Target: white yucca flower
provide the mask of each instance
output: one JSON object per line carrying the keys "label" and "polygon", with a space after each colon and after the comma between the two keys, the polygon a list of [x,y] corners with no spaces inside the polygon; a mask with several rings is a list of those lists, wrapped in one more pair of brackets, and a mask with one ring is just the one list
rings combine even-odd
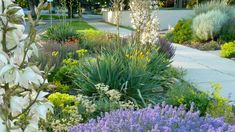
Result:
{"label": "white yucca flower", "polygon": [[[29,60],[32,55],[38,55],[38,50],[36,44],[31,40],[36,38],[31,33],[31,36],[24,35],[25,26],[23,21],[17,21],[23,19],[24,13],[20,7],[13,5],[12,0],[0,0],[0,12],[5,15],[0,14],[0,25],[2,29],[0,33],[0,95],[0,132],[10,131],[15,132],[33,132],[39,131],[39,127],[38,125],[40,119],[46,120],[46,116],[48,111],[49,110],[53,112],[52,105],[45,96],[49,93],[41,92],[40,86],[44,84],[47,80],[43,78],[42,73],[37,67],[30,64],[29,66]],[[20,119],[21,115],[26,116],[24,122],[28,122],[24,128],[21,128],[22,125],[17,126],[17,124],[20,124],[22,119]],[[44,7],[43,0],[41,0],[41,3],[37,12]],[[37,21],[28,20],[32,23],[36,23],[34,24],[37,25]],[[9,19],[14,19],[14,17],[16,21],[9,21]],[[12,30],[7,30],[3,30],[7,28],[12,28]],[[13,12],[15,14],[10,14]]]}
{"label": "white yucca flower", "polygon": [[159,26],[160,24],[157,16],[156,15],[152,15],[150,19],[146,25],[146,26],[143,31],[141,35],[141,43],[144,44],[154,44],[158,42],[159,38]]}
{"label": "white yucca flower", "polygon": [[157,41],[158,43],[159,36],[159,32],[158,34],[159,28],[159,20],[157,15],[152,13],[154,12],[152,10],[157,8],[156,3],[150,0],[144,0],[146,1],[140,0],[131,0],[130,4],[131,12],[131,21],[133,25],[133,26],[136,30],[138,36],[139,34],[141,44],[155,44]]}

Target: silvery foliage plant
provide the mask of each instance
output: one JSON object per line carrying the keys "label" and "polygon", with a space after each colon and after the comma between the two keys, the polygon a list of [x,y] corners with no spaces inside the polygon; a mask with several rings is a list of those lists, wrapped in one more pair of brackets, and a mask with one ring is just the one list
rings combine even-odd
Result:
{"label": "silvery foliage plant", "polygon": [[24,35],[25,26],[24,17],[24,13],[21,7],[18,6],[13,3],[12,0],[0,0],[0,30],[1,28],[0,37],[0,103],[0,132],[7,132],[11,131],[18,132],[26,131],[24,132],[35,132],[40,130],[38,125],[40,120],[46,120],[46,115],[49,110],[53,112],[52,105],[45,97],[48,93],[42,91],[42,89],[46,87],[47,80],[44,78],[45,72],[40,71],[37,66],[29,62],[30,58],[34,55],[37,56],[38,52],[35,39],[36,39],[36,31],[35,27],[40,23],[39,19],[40,15],[40,11],[46,6],[43,0],[39,4],[35,11],[37,15],[34,21],[30,14],[28,15],[28,19],[30,26],[30,30],[28,34]]}

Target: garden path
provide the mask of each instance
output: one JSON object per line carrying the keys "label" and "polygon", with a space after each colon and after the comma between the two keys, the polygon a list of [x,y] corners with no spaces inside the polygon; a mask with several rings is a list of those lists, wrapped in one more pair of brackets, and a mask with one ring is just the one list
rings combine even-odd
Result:
{"label": "garden path", "polygon": [[[84,15],[83,17],[85,21],[87,21],[89,24],[90,25],[94,27],[99,30],[102,30],[106,32],[117,33],[117,28],[114,26],[110,24],[102,22],[102,16],[92,15]],[[130,29],[120,28],[120,36],[122,37],[126,37],[132,35],[133,31],[129,30]]]}
{"label": "garden path", "polygon": [[[174,67],[181,68],[186,71],[186,74],[184,78],[186,81],[191,82],[196,85],[198,89],[203,91],[208,92],[212,91],[211,84],[211,82],[218,83],[219,83],[224,87],[221,91],[221,95],[225,97],[230,99],[231,101],[235,101],[235,61],[229,60],[230,59],[225,59],[213,54],[209,53],[210,52],[201,51],[184,46],[176,44],[173,45],[176,47],[176,54],[174,58],[173,57],[173,62],[172,64]],[[95,19],[89,20],[87,19],[88,23],[93,26],[100,30],[117,33],[116,32],[116,27],[106,23],[101,22],[100,19]],[[133,34],[132,33],[132,31],[128,30],[129,29],[120,28],[120,32],[121,36],[125,36]]]}
{"label": "garden path", "polygon": [[202,51],[184,46],[176,44],[174,44],[176,48],[176,54],[174,58],[173,59],[173,66],[180,68],[182,68],[186,71],[185,80],[193,83],[196,84],[198,89],[204,91],[211,91],[211,82],[218,83],[220,83],[222,87],[223,87],[221,91],[221,95],[228,98],[233,101],[235,101],[235,61],[219,57],[218,55],[210,53],[211,52]]}

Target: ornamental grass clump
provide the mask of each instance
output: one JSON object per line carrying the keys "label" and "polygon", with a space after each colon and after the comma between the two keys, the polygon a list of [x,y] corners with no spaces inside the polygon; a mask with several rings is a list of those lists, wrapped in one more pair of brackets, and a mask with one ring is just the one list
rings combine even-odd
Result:
{"label": "ornamental grass clump", "polygon": [[[67,42],[80,43],[81,39],[81,35],[73,28],[71,28],[72,25],[68,23],[61,23],[56,25],[55,25],[48,28],[45,34],[42,35],[42,38],[45,40],[53,40],[59,42]],[[64,43],[68,45],[70,44],[66,43]]]}
{"label": "ornamental grass clump", "polygon": [[114,89],[119,91],[123,94],[122,99],[125,100],[125,99],[129,100],[130,99],[140,106],[147,106],[148,104],[157,103],[161,102],[163,95],[167,90],[173,83],[175,79],[170,75],[168,73],[171,68],[170,65],[170,61],[165,54],[154,48],[150,51],[140,50],[133,49],[127,46],[126,49],[121,49],[115,52],[109,51],[105,51],[100,55],[93,59],[89,58],[85,58],[85,62],[75,68],[73,72],[74,74],[73,83],[76,88],[82,93],[88,96],[91,96],[97,93],[94,84],[103,83],[110,86],[111,89]]}
{"label": "ornamental grass clump", "polygon": [[204,117],[200,117],[200,112],[192,112],[192,110],[187,112],[183,106],[177,107],[161,104],[163,105],[158,105],[152,108],[148,108],[137,110],[131,110],[133,109],[125,110],[119,110],[109,113],[105,113],[103,117],[96,119],[98,120],[92,119],[88,123],[75,126],[68,129],[68,132],[73,132],[96,131],[100,131],[104,132],[113,131],[138,132],[156,132],[161,131],[168,132],[172,131],[177,132],[195,131],[195,132],[218,131],[231,131],[229,132],[235,131],[235,126],[224,123],[223,118],[211,118],[210,116]]}

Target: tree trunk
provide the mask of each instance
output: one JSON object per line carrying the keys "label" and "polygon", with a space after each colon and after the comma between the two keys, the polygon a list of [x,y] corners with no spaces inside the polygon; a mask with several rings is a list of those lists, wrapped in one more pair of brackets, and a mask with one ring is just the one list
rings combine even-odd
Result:
{"label": "tree trunk", "polygon": [[[68,9],[68,18],[74,18],[74,12],[73,12],[73,3],[72,3],[72,5],[70,4],[70,2],[69,2],[70,0],[67,0],[66,6],[67,5],[67,9]],[[72,2],[73,2],[73,1]]]}
{"label": "tree trunk", "polygon": [[37,16],[36,15],[35,10],[36,3],[35,0],[28,0],[29,6],[31,12],[33,17]]}

